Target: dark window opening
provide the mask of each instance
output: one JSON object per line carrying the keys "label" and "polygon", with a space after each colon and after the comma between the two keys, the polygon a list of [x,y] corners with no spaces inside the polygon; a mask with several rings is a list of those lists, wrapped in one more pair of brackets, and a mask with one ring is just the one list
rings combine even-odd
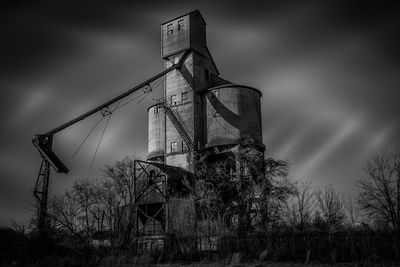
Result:
{"label": "dark window opening", "polygon": [[176,105],[177,104],[176,99],[176,95],[171,95],[170,98],[170,105]]}
{"label": "dark window opening", "polygon": [[188,102],[188,92],[184,92],[182,93],[181,94],[181,103],[183,104],[187,102]]}
{"label": "dark window opening", "polygon": [[167,27],[167,35],[169,35],[173,33],[173,28],[172,27],[173,25],[172,24],[168,24]]}
{"label": "dark window opening", "polygon": [[181,20],[178,20],[178,31],[182,29],[184,24],[183,21],[183,19],[179,19]]}
{"label": "dark window opening", "polygon": [[204,69],[204,78],[207,84],[209,81],[209,70],[208,69]]}

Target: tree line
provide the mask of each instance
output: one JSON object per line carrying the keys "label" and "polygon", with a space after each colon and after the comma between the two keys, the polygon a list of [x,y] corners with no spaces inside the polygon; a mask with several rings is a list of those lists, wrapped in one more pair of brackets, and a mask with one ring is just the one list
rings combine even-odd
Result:
{"label": "tree line", "polygon": [[[266,158],[260,162],[254,159],[260,158],[253,153],[260,153],[253,149],[254,144],[250,139],[242,143],[241,157],[250,175],[242,175],[240,179],[233,179],[228,170],[231,166],[229,159],[219,163],[211,168],[205,163],[199,165],[197,179],[192,189],[190,197],[194,201],[198,215],[197,229],[205,235],[212,236],[224,234],[232,234],[242,237],[255,232],[271,231],[278,229],[292,229],[298,231],[314,230],[333,231],[346,228],[359,229],[390,229],[398,234],[400,222],[400,151],[377,156],[365,166],[362,176],[357,182],[359,194],[344,195],[336,191],[333,186],[317,187],[310,182],[299,182],[289,176],[289,165],[286,161]],[[135,239],[133,235],[134,219],[134,159],[128,157],[103,169],[103,179],[94,181],[86,180],[76,181],[71,189],[64,194],[54,195],[49,201],[49,212],[50,224],[53,230],[67,232],[83,243],[88,241],[96,233],[105,233],[112,245],[126,246]]]}
{"label": "tree line", "polygon": [[[316,261],[321,262],[379,260],[399,260],[400,190],[400,150],[376,156],[366,164],[356,184],[359,190],[350,195],[341,194],[332,186],[319,187],[309,182],[301,182],[290,176],[290,167],[287,161],[264,157],[261,151],[257,150],[252,139],[243,139],[238,155],[227,154],[222,160],[211,162],[205,157],[199,156],[195,182],[184,182],[190,193],[183,197],[187,199],[181,203],[174,219],[183,228],[173,233],[176,239],[174,255],[184,255],[182,248],[199,248],[199,243],[208,242],[209,248],[223,258],[236,252],[246,254],[253,259],[263,255],[274,261]],[[117,265],[122,262],[134,263],[138,254],[132,250],[136,241],[135,226],[134,157],[127,157],[110,165],[103,166],[102,176],[97,179],[78,179],[68,191],[50,196],[48,210],[49,239],[44,245],[38,237],[35,226],[37,215],[33,218],[29,227],[15,224],[13,229],[3,229],[0,233],[4,245],[0,250],[0,264],[10,265],[15,261],[25,265],[36,262],[40,265],[68,266],[72,265],[95,266],[109,260],[114,263],[105,266]],[[185,233],[184,229],[194,229],[182,224],[191,222],[180,217],[190,216],[194,204],[196,213],[196,233]],[[240,158],[240,175],[234,171],[237,167],[235,161]],[[94,240],[104,240],[96,249]],[[163,259],[168,262],[172,258],[163,254]]]}

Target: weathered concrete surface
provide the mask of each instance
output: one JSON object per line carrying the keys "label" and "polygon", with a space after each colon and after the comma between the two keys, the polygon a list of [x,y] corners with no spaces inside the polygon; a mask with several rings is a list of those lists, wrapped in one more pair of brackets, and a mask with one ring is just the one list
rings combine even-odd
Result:
{"label": "weathered concrete surface", "polygon": [[[217,75],[217,70],[213,61],[206,47],[205,23],[199,12],[195,11],[165,23],[161,27],[161,36],[162,56],[165,60],[164,68],[167,68],[178,62],[184,51],[190,49],[190,53],[185,60],[183,66],[180,70],[176,70],[167,75],[165,79],[165,97],[175,111],[182,119],[185,126],[189,129],[192,134],[192,140],[195,148],[200,148],[204,147],[205,141],[205,114],[203,97],[200,93],[210,86],[210,79],[211,75]],[[167,116],[166,118],[165,141],[166,163],[174,166],[178,166],[190,171],[194,171],[193,166],[193,157],[188,151],[180,135]]]}
{"label": "weathered concrete surface", "polygon": [[147,158],[150,159],[157,157],[164,156],[165,148],[165,114],[159,106],[154,106],[148,109],[148,153]]}
{"label": "weathered concrete surface", "polygon": [[206,94],[207,122],[207,147],[230,144],[237,144],[246,135],[252,137],[259,146],[263,146],[262,140],[261,106],[260,101],[261,93],[256,89],[249,87],[232,84],[229,84],[209,89]]}
{"label": "weathered concrete surface", "polygon": [[[265,150],[262,141],[261,108],[260,99],[262,94],[256,89],[249,87],[232,84],[219,77],[219,73],[206,44],[206,25],[204,19],[198,11],[194,11],[171,20],[161,25],[161,50],[164,61],[164,68],[168,68],[179,61],[185,51],[189,51],[181,69],[170,72],[164,79],[164,96],[175,113],[179,115],[192,140],[195,150],[201,151],[228,145],[238,145],[241,139],[247,135],[253,138],[261,151]],[[156,156],[165,155],[164,163],[180,167],[191,172],[195,171],[193,153],[189,153],[187,146],[174,125],[166,115],[154,114],[154,108],[149,108],[149,156]]]}

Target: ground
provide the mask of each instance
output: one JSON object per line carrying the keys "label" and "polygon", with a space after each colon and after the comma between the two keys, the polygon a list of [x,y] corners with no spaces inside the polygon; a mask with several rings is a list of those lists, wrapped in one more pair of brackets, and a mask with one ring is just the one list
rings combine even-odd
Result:
{"label": "ground", "polygon": [[369,263],[371,262],[365,263],[349,263],[327,264],[319,264],[315,263],[311,264],[293,263],[267,263],[269,262],[261,263],[241,263],[231,264],[227,262],[221,261],[216,262],[199,262],[187,264],[183,263],[179,264],[172,264],[174,265],[165,264],[153,265],[155,266],[159,266],[194,267],[204,267],[209,266],[214,267],[221,266],[244,267],[314,267],[319,266],[328,267],[348,267],[355,266],[360,267],[369,266],[382,267],[380,266],[395,267],[399,265],[392,263]]}

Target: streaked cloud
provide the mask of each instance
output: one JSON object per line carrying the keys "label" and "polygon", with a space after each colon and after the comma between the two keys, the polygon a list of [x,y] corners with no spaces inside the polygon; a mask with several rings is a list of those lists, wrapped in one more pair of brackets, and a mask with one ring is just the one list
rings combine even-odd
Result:
{"label": "streaked cloud", "polygon": [[[34,134],[46,131],[65,122],[131,87],[161,70],[159,25],[166,20],[199,8],[207,22],[209,47],[223,78],[239,83],[257,87],[262,90],[263,134],[268,156],[288,158],[292,169],[291,176],[300,179],[316,180],[321,184],[349,185],[367,160],[382,147],[400,145],[399,108],[400,61],[398,31],[398,10],[382,5],[344,1],[324,3],[314,2],[263,1],[251,3],[233,0],[229,1],[187,1],[179,3],[159,2],[154,10],[155,3],[124,3],[61,1],[44,3],[27,3],[19,7],[16,2],[6,3],[0,11],[0,30],[3,36],[0,52],[0,85],[3,91],[0,118],[6,126],[1,133],[1,163],[0,184],[13,191],[4,201],[24,200],[28,206],[31,196],[26,193],[28,188],[33,188],[40,160],[30,141]],[[88,140],[74,160],[70,161],[70,157],[99,117],[81,122],[55,136],[55,149],[71,169],[69,176],[53,175],[51,187],[54,192],[66,190],[76,178],[101,176],[101,167],[129,155],[145,156],[147,148],[147,108],[161,92],[157,91],[140,103],[135,102],[113,114],[93,168],[88,170],[104,124],[100,125]],[[18,205],[18,216],[26,218],[30,215]],[[2,206],[0,214],[12,214]]]}
{"label": "streaked cloud", "polygon": [[316,150],[310,158],[306,159],[304,163],[301,163],[301,167],[296,174],[300,177],[305,177],[310,171],[332,155],[335,151],[337,149],[346,142],[350,135],[354,134],[360,127],[362,121],[358,118],[351,118],[344,123],[323,145]]}

